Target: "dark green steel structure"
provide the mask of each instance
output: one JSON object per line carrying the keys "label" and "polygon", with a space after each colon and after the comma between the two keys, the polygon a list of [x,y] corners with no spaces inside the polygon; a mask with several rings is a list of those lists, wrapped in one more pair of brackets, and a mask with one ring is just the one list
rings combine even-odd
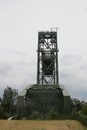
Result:
{"label": "dark green steel structure", "polygon": [[24,105],[26,109],[26,116],[31,117],[34,112],[38,112],[41,116],[46,117],[47,114],[52,111],[57,113],[58,114],[62,114],[63,112],[64,99],[63,95],[62,90],[59,85],[58,67],[58,55],[57,38],[57,31],[48,31],[44,32],[38,32],[38,42],[37,59],[37,83],[36,85],[32,85],[26,92],[25,99],[25,105]]}
{"label": "dark green steel structure", "polygon": [[45,32],[39,32],[38,35],[38,46],[37,55],[38,53],[37,60],[37,84],[59,84],[58,69],[58,55],[57,40],[57,31],[53,32],[55,31],[48,32],[49,31]]}
{"label": "dark green steel structure", "polygon": [[58,86],[54,85],[46,86],[48,85],[34,85],[29,89],[27,91],[26,96],[26,100],[25,104],[27,104],[26,109],[27,111],[26,115],[29,117],[31,117],[33,113],[34,112],[38,112],[42,117],[46,117],[47,114],[51,112],[55,112],[57,114],[62,114],[63,112],[63,94],[61,90]]}
{"label": "dark green steel structure", "polygon": [[57,30],[53,30],[49,31],[46,31],[38,32],[38,39],[37,58],[37,82],[36,84],[32,84],[27,86],[19,93],[18,98],[18,116],[22,118],[25,117],[29,118],[31,119],[35,113],[38,113],[40,118],[47,118],[47,116],[48,114],[53,112],[57,114],[55,115],[62,115],[63,113],[69,115],[71,111],[71,100],[67,90],[66,89],[62,84],[59,84],[58,65],[58,53],[57,34]]}

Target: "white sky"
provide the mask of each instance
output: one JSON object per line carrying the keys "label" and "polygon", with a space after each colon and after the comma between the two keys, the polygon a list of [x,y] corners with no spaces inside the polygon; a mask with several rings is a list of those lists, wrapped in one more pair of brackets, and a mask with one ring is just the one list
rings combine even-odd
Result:
{"label": "white sky", "polygon": [[60,83],[64,84],[72,97],[76,97],[80,99],[85,98],[87,101],[87,85],[86,87],[87,81],[87,27],[87,0],[0,0],[0,85],[1,89],[2,89],[8,85],[12,86],[16,88],[21,89],[24,87],[28,84],[32,83],[36,83],[36,73],[37,61],[36,63],[37,55],[36,51],[37,49],[37,45],[38,31],[44,31],[42,30],[50,31],[51,26],[52,27],[59,27],[58,35],[59,53],[59,65],[60,79]]}

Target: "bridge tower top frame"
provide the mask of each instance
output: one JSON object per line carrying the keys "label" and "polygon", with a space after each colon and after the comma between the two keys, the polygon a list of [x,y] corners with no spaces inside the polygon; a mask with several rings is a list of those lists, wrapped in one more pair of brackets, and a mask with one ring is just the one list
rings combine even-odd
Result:
{"label": "bridge tower top frame", "polygon": [[55,84],[59,85],[59,81],[58,68],[58,53],[57,38],[57,29],[59,28],[51,28],[51,31],[42,31],[38,32],[38,43],[37,58],[37,84],[41,84],[42,85],[46,84],[50,85],[51,84]]}

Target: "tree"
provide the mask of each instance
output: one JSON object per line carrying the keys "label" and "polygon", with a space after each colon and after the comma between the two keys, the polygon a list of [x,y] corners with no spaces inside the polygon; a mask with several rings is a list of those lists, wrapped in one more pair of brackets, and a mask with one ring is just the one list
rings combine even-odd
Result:
{"label": "tree", "polygon": [[82,105],[81,113],[82,113],[87,116],[87,103],[86,103]]}
{"label": "tree", "polygon": [[2,100],[1,96],[0,99],[0,105],[1,107]]}
{"label": "tree", "polygon": [[0,118],[2,118],[3,114],[2,103],[2,98],[0,96]]}
{"label": "tree", "polygon": [[18,96],[17,91],[16,89],[12,89],[12,88],[8,86],[4,91],[2,102],[2,107],[3,105],[4,114],[5,112],[7,117],[8,116],[12,115],[16,113],[17,99],[17,94]]}

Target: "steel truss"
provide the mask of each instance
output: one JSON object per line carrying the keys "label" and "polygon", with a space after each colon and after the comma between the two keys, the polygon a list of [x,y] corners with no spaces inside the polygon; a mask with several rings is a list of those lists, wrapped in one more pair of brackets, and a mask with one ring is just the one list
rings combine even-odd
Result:
{"label": "steel truss", "polygon": [[58,84],[59,80],[58,82],[58,55],[57,40],[57,31],[52,31],[48,32],[48,31],[46,32],[38,32],[38,48],[37,53],[38,55],[37,58],[38,56],[37,61],[37,84]]}

